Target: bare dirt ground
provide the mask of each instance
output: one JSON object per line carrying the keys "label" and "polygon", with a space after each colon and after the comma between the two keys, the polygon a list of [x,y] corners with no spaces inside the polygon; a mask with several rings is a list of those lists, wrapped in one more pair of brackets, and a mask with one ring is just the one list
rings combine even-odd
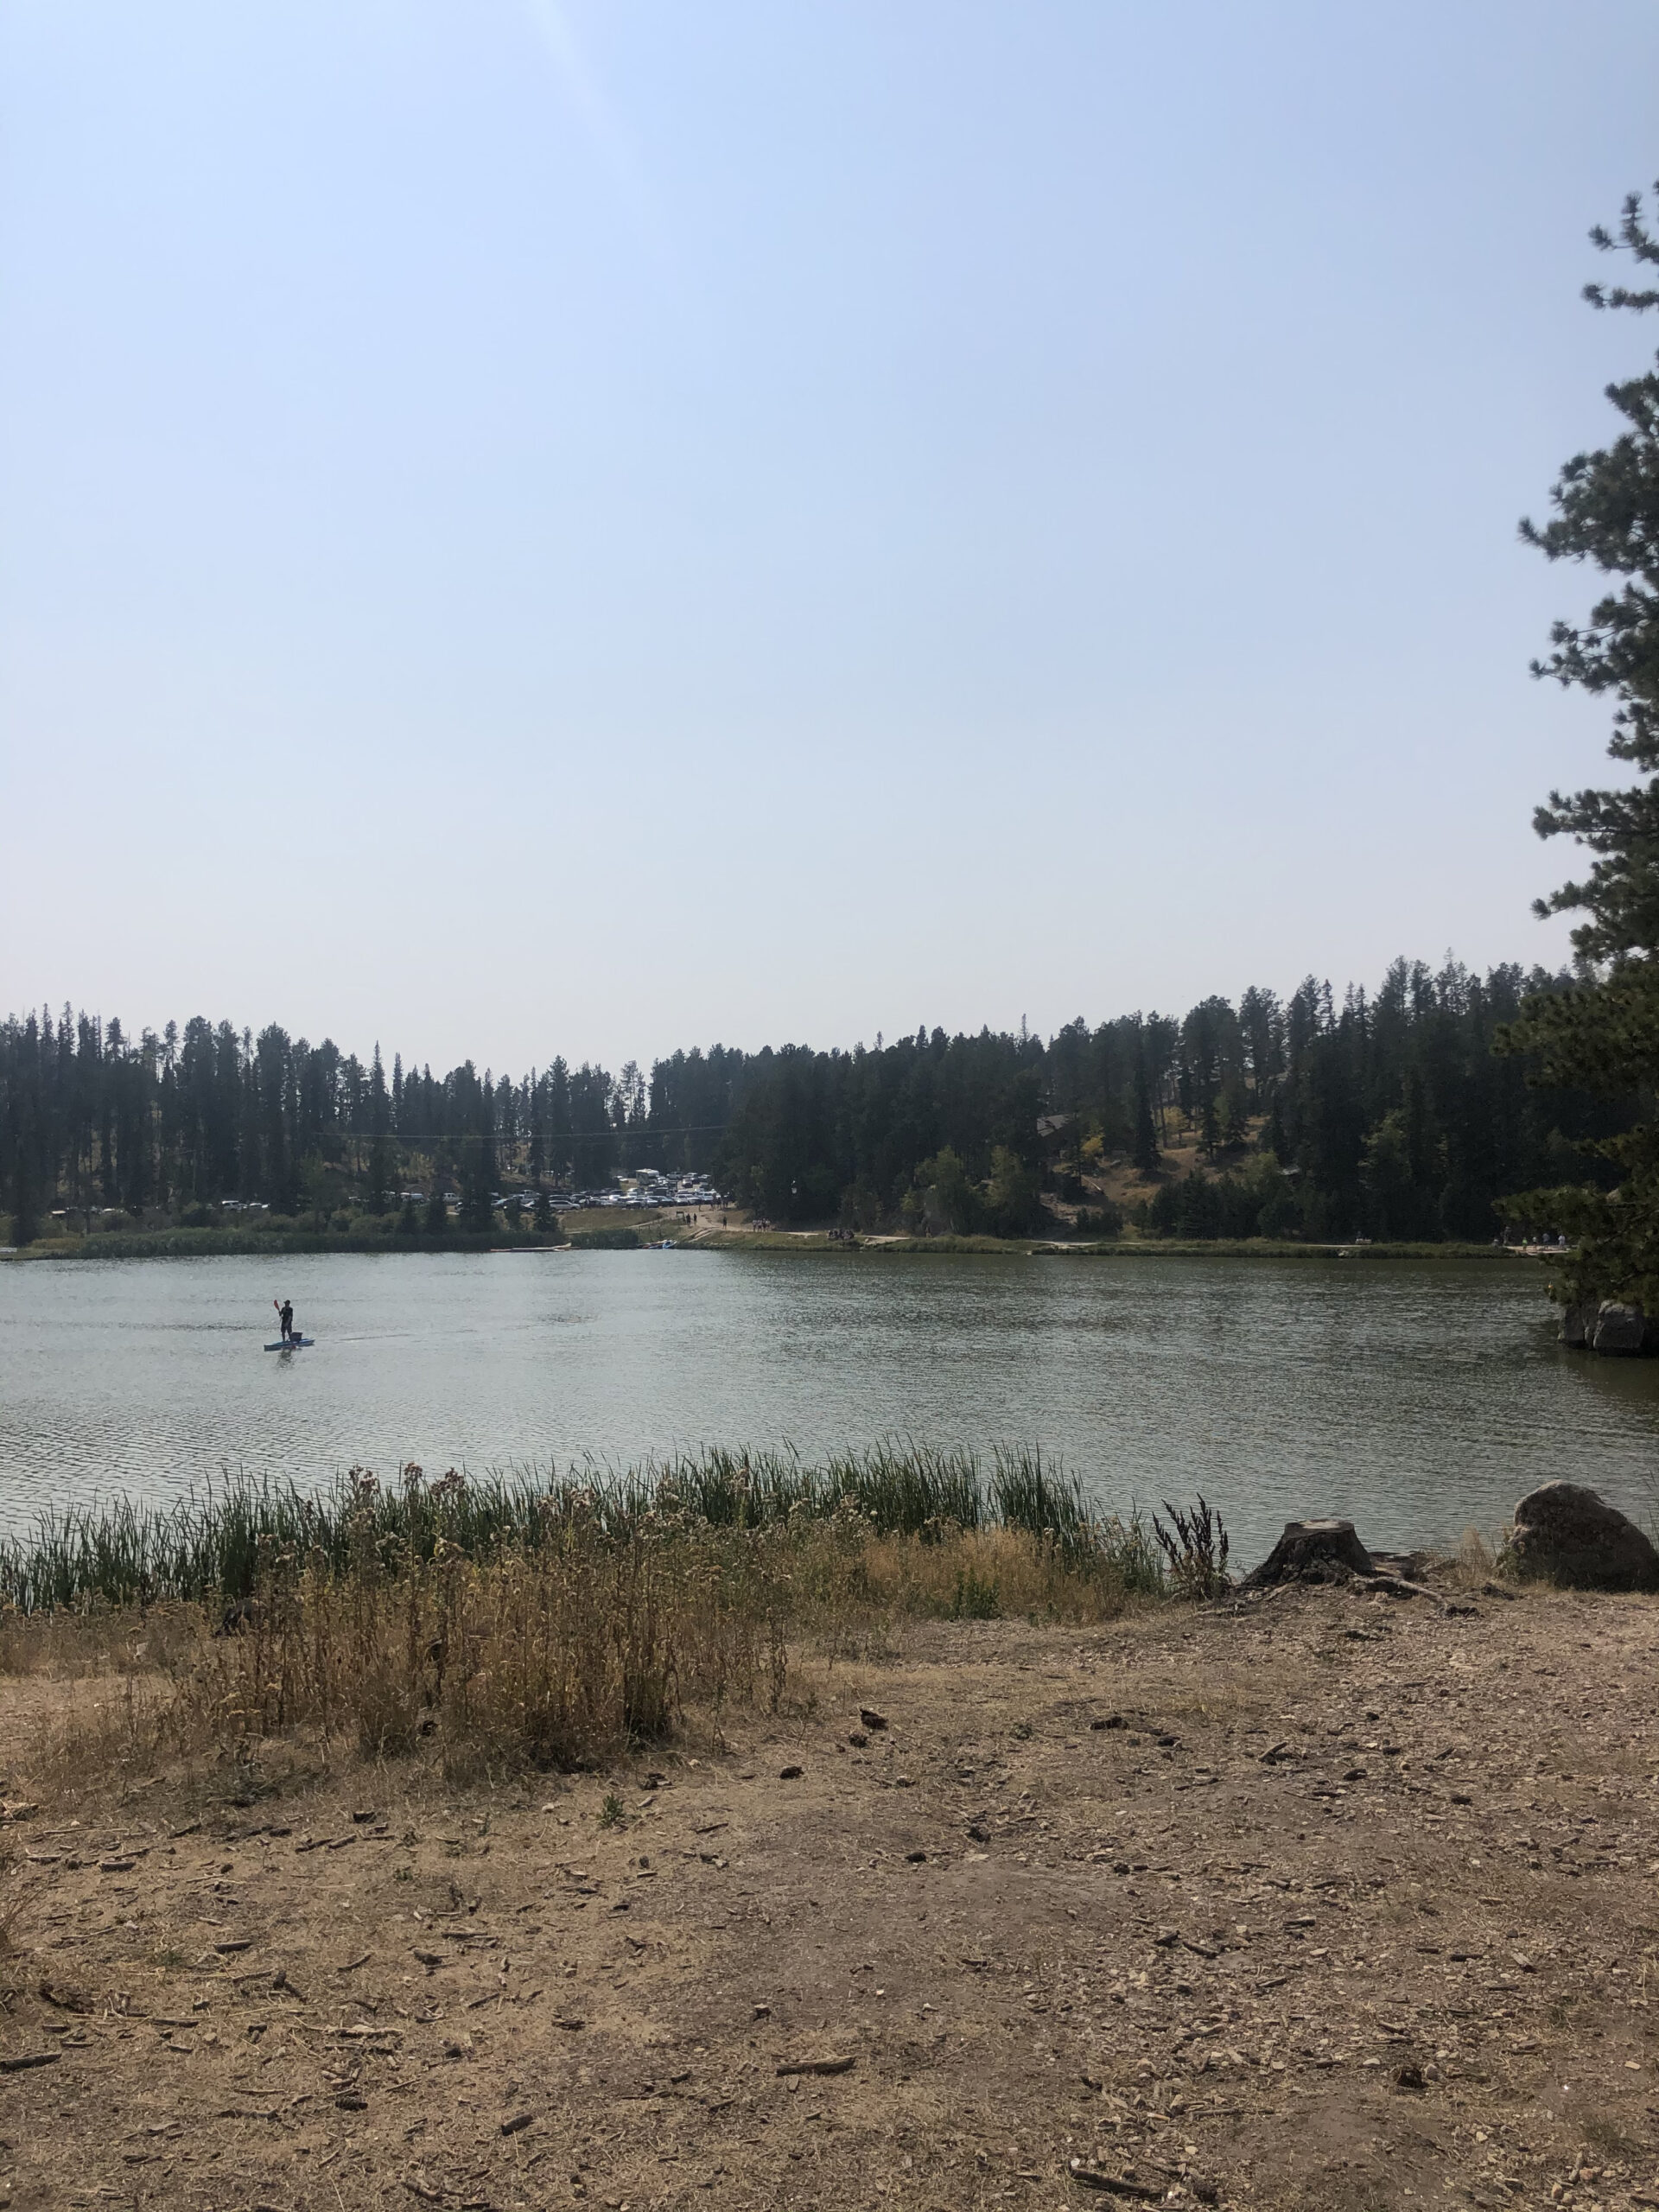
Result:
{"label": "bare dirt ground", "polygon": [[[1659,2204],[1652,1989],[1659,1952],[1659,1753],[1652,1719],[1659,1604],[1549,1593],[1478,1599],[1469,1613],[1318,1590],[1204,1615],[1170,1608],[1086,1632],[995,1623],[912,1630],[886,1656],[801,1671],[817,1710],[596,1774],[453,1794],[412,1767],[348,1766],[235,1805],[228,1779],[41,1808],[0,1829],[27,1857],[11,1948],[0,1955],[0,2203],[22,2207],[1052,2207],[1094,2200],[1344,2208]],[[27,1779],[25,1681],[0,1682],[0,1732],[12,1799]]]}

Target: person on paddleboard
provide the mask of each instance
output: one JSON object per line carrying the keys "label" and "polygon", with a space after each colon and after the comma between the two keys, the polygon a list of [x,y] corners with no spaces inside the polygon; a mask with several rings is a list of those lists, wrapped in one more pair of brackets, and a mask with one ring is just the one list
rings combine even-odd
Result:
{"label": "person on paddleboard", "polygon": [[293,1324],[293,1308],[290,1301],[285,1300],[272,1302],[278,1311],[282,1338],[284,1343],[290,1342],[294,1335]]}

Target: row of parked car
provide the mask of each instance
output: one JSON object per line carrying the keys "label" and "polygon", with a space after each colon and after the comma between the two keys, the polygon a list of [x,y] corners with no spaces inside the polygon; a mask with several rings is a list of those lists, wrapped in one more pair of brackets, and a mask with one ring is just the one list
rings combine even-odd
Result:
{"label": "row of parked car", "polygon": [[700,1207],[714,1208],[728,1203],[721,1193],[702,1182],[689,1180],[650,1179],[640,1178],[626,1189],[578,1192],[565,1199],[554,1201],[572,1209],[601,1206],[644,1207],[694,1210]]}
{"label": "row of parked car", "polygon": [[[547,1195],[556,1212],[604,1207],[694,1209],[725,1206],[729,1201],[706,1183],[690,1179],[676,1181],[640,1178],[626,1187],[575,1192],[550,1189]],[[493,1205],[498,1209],[516,1205],[527,1213],[535,1208],[538,1193],[532,1188],[505,1193],[493,1193]],[[399,1200],[426,1204],[426,1194],[417,1190],[399,1192]],[[453,1207],[461,1204],[461,1193],[448,1190],[442,1193],[445,1203]]]}

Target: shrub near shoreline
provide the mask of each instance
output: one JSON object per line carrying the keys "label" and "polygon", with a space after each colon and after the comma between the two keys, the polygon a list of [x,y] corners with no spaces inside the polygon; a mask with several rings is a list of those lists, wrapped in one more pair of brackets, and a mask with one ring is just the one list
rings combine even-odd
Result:
{"label": "shrub near shoreline", "polygon": [[790,1454],[706,1452],[626,1473],[427,1479],[413,1466],[389,1486],[360,1470],[321,1497],[284,1485],[243,1484],[149,1513],[128,1504],[45,1519],[29,1541],[0,1546],[0,1672],[114,1670],[127,1679],[124,1702],[101,1709],[102,1751],[127,1762],[218,1752],[242,1758],[277,1738],[351,1742],[367,1757],[435,1751],[447,1774],[585,1764],[628,1746],[663,1740],[695,1711],[712,1728],[733,1705],[779,1709],[791,1695],[791,1650],[810,1642],[830,1658],[858,1649],[900,1617],[1104,1620],[1166,1588],[1158,1551],[1141,1522],[1091,1516],[1077,1484],[1031,1451],[999,1452],[986,1471],[970,1453],[887,1446],[809,1467]]}

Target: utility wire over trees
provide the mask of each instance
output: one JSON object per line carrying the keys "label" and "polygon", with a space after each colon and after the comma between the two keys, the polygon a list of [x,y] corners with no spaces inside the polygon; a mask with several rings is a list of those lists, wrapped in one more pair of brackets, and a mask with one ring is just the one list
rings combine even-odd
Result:
{"label": "utility wire over trees", "polygon": [[[1533,672],[1615,702],[1609,755],[1637,772],[1630,785],[1553,794],[1534,817],[1541,836],[1569,836],[1595,855],[1586,874],[1538,903],[1537,912],[1581,913],[1572,936],[1580,969],[1572,986],[1530,996],[1503,1041],[1508,1049],[1532,1056],[1538,1080],[1623,1103],[1619,1125],[1586,1145],[1592,1171],[1507,1199],[1508,1216],[1568,1234],[1577,1248],[1564,1285],[1571,1300],[1628,1299],[1659,1313],[1659,1127],[1655,1121],[1655,1085],[1659,1077],[1659,373],[1655,369],[1605,388],[1625,427],[1608,447],[1569,459],[1551,493],[1552,518],[1541,527],[1523,520],[1521,535],[1551,560],[1587,561],[1616,582],[1595,603],[1583,626],[1559,620],[1551,629],[1552,652]],[[1659,240],[1636,194],[1627,197],[1616,235],[1598,226],[1590,235],[1599,251],[1628,254],[1640,273],[1659,269]],[[1584,296],[1597,310],[1645,314],[1659,305],[1659,288],[1591,285]]]}
{"label": "utility wire over trees", "polygon": [[[1265,988],[1203,1001],[1181,1020],[1148,1013],[1054,1034],[930,1032],[854,1051],[694,1049],[620,1073],[556,1057],[518,1079],[462,1065],[440,1076],[394,1053],[389,1084],[378,1046],[366,1065],[333,1045],[197,1020],[134,1038],[117,1021],[44,1010],[0,1024],[0,1209],[17,1241],[101,1219],[210,1226],[228,1201],[257,1201],[315,1230],[365,1219],[404,1237],[492,1233],[499,1198],[531,1186],[535,1227],[551,1230],[554,1192],[595,1190],[642,1168],[709,1177],[740,1206],[782,1223],[1022,1235],[1054,1226],[1053,1206],[1071,1205],[1083,1231],[1109,1235],[1122,1224],[1109,1177],[1148,1232],[1192,1237],[1491,1238],[1502,1192],[1586,1176],[1581,1145],[1625,1142],[1635,1097],[1617,1078],[1592,1090],[1522,1056],[1494,1058],[1494,1038],[1548,1028],[1557,1006],[1578,1020],[1585,987],[1510,965],[1478,977],[1450,959],[1439,971],[1399,960],[1373,994],[1307,978],[1286,1001]],[[1619,1169],[1598,1153],[1588,1170],[1611,1185]]]}

